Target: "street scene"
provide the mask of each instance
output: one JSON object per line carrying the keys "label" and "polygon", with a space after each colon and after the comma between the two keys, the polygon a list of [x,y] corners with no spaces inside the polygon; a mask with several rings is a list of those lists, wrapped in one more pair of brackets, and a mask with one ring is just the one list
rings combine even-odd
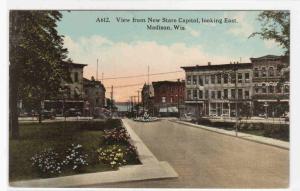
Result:
{"label": "street scene", "polygon": [[10,30],[9,37],[10,48],[9,89],[9,184],[13,187],[81,187],[114,188],[285,188],[289,187],[290,95],[290,11],[104,11],[47,11],[11,10],[9,17]]}

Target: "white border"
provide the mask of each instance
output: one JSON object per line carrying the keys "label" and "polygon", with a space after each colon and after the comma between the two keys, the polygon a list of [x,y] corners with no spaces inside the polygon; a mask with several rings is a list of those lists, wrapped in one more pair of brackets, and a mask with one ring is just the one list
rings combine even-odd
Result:
{"label": "white border", "polygon": [[[282,9],[291,10],[291,95],[290,99],[291,113],[291,142],[290,157],[291,161],[290,172],[290,188],[285,190],[300,190],[300,152],[299,148],[300,142],[300,122],[299,113],[297,116],[297,110],[300,105],[300,92],[299,84],[300,82],[300,41],[299,37],[300,31],[300,2],[295,0],[289,0],[285,1],[279,0],[251,0],[229,1],[213,0],[209,1],[181,0],[183,1],[175,0],[114,0],[110,1],[106,0],[21,0],[7,0],[2,3],[0,14],[0,30],[1,34],[0,39],[1,44],[0,59],[1,67],[0,73],[1,111],[1,121],[0,156],[1,166],[0,175],[1,179],[0,186],[1,190],[34,190],[32,189],[13,189],[7,187],[8,178],[7,174],[8,170],[8,86],[8,10],[13,9],[65,9],[100,10],[98,9],[107,10],[141,9],[152,10],[172,10],[176,9],[185,10],[249,10]],[[71,189],[74,190],[97,190],[95,189]],[[43,190],[61,190],[63,189],[41,189]],[[120,190],[118,189],[104,189],[107,190]],[[222,189],[213,189],[217,191]],[[42,190],[40,189],[33,189],[36,190]]]}

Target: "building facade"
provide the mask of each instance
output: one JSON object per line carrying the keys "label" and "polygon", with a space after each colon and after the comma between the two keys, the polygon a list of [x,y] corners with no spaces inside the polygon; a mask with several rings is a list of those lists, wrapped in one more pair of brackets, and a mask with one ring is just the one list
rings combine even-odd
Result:
{"label": "building facade", "polygon": [[[251,58],[251,63],[235,63],[216,65],[211,65],[209,62],[207,65],[182,67],[185,71],[186,76],[185,109],[185,113],[191,113],[196,116],[212,116],[233,117],[237,115],[240,116],[249,116],[258,115],[265,112],[258,108],[262,106],[258,102],[265,104],[265,101],[270,102],[271,98],[275,95],[275,88],[272,89],[271,84],[275,87],[275,82],[282,78],[282,72],[276,73],[277,68],[280,64],[280,72],[284,67],[285,69],[287,64],[283,63],[282,57],[272,56],[265,56],[267,57]],[[278,94],[283,94],[286,98],[288,92],[283,93],[284,89]],[[270,97],[263,97],[266,99],[262,99],[261,94],[265,96],[269,93]],[[284,82],[284,87],[288,90],[287,86],[288,82]],[[285,99],[286,103],[288,104],[288,99]],[[256,75],[258,71],[260,75]],[[271,90],[267,88],[271,86]]]}
{"label": "building facade", "polygon": [[84,95],[83,86],[83,70],[85,66],[88,66],[86,64],[82,64],[67,62],[63,62],[63,63],[68,69],[70,76],[70,80],[68,81],[62,80],[61,87],[62,85],[63,90],[65,90],[65,94],[67,98],[67,99],[78,100],[83,99]]}
{"label": "building facade", "polygon": [[88,66],[85,64],[81,64],[63,61],[62,63],[67,69],[70,75],[68,80],[62,80],[61,83],[61,88],[60,90],[58,99],[54,100],[49,100],[47,99],[43,101],[42,106],[44,110],[53,112],[57,115],[59,116],[64,115],[82,115],[84,111],[84,102],[83,97],[84,99],[83,78],[83,70],[85,66]]}
{"label": "building facade", "polygon": [[289,110],[289,62],[287,57],[270,55],[267,55],[262,57],[256,58],[250,58],[252,63],[253,71],[253,95],[252,97],[254,105],[254,115],[259,115],[257,114],[264,113],[268,117],[278,117],[284,115],[285,112]]}
{"label": "building facade", "polygon": [[243,107],[239,106],[243,104],[251,105],[252,88],[251,84],[252,76],[252,69],[250,63],[237,63],[217,65],[211,65],[209,62],[208,65],[200,66],[182,67],[186,73],[186,113],[192,113],[198,116],[236,116],[236,106]]}
{"label": "building facade", "polygon": [[104,108],[105,104],[105,94],[106,90],[104,86],[101,82],[102,81],[97,81],[92,77],[93,78],[90,80],[83,78],[84,99],[85,103],[85,115],[94,115],[100,112],[101,112],[101,108]]}
{"label": "building facade", "polygon": [[185,90],[185,82],[183,81],[177,80],[179,81],[162,81],[152,82],[152,83],[154,90],[154,100],[153,98],[154,110],[155,114],[160,114],[165,113],[165,115],[168,115],[173,113],[173,115],[178,115],[179,110],[182,104],[183,105],[184,104]]}

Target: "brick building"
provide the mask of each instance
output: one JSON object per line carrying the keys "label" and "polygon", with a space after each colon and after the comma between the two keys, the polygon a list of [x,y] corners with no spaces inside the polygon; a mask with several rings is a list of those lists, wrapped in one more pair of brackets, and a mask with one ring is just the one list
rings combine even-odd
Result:
{"label": "brick building", "polygon": [[289,110],[289,66],[287,57],[270,55],[267,55],[262,57],[256,58],[250,58],[252,63],[253,71],[253,95],[252,97],[254,105],[254,115],[257,115],[264,112],[267,116],[273,116],[277,117],[282,116],[285,112]]}
{"label": "brick building", "polygon": [[153,101],[155,114],[166,115],[178,115],[178,108],[180,108],[184,103],[185,86],[185,82],[183,81],[177,80],[179,81],[162,81],[152,82],[152,83],[154,90],[154,97]]}

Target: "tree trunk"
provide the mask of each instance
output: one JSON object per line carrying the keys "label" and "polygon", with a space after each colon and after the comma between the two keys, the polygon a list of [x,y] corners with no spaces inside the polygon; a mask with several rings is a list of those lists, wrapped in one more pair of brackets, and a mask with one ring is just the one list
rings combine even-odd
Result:
{"label": "tree trunk", "polygon": [[19,137],[19,133],[18,114],[18,101],[17,97],[18,93],[17,83],[16,82],[17,80],[13,74],[13,73],[10,69],[10,82],[9,87],[10,91],[9,100],[9,123],[10,127],[9,128],[11,135],[12,139],[18,139]]}

